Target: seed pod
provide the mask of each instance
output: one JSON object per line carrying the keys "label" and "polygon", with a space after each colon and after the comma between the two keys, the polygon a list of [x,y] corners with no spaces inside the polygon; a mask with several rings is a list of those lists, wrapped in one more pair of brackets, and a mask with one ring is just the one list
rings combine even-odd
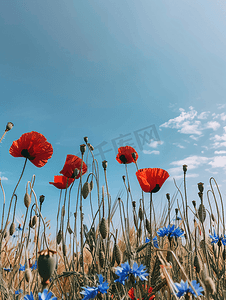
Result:
{"label": "seed pod", "polygon": [[66,256],[67,254],[67,247],[64,243],[62,249],[63,247],[62,251],[63,249],[63,255]]}
{"label": "seed pod", "polygon": [[12,236],[15,230],[15,224],[16,223],[12,222],[9,230],[10,235]]}
{"label": "seed pod", "polygon": [[37,217],[38,216],[34,215],[31,222],[32,223],[32,227],[34,227],[37,223]]}
{"label": "seed pod", "polygon": [[89,143],[87,143],[88,146],[91,151],[94,151],[94,147]]}
{"label": "seed pod", "polygon": [[62,237],[62,233],[61,230],[59,230],[57,236],[57,244],[59,245],[61,241]]}
{"label": "seed pod", "polygon": [[141,221],[143,220],[144,216],[143,211],[141,205],[140,205],[138,214]]}
{"label": "seed pod", "polygon": [[200,193],[203,193],[204,189],[204,183],[200,182],[199,184],[198,182],[198,188]]}
{"label": "seed pod", "polygon": [[114,257],[116,262],[117,262],[118,265],[120,265],[121,261],[121,252],[119,247],[116,243],[114,244],[113,253]]}
{"label": "seed pod", "polygon": [[87,145],[84,144],[80,145],[80,150],[82,154],[84,154],[86,150],[86,146]]}
{"label": "seed pod", "polygon": [[206,217],[206,213],[205,206],[202,204],[201,203],[198,209],[198,214],[199,218],[202,223],[205,221]]}
{"label": "seed pod", "polygon": [[137,159],[137,157],[135,152],[133,152],[132,154],[132,158],[134,159],[135,162]]}
{"label": "seed pod", "polygon": [[8,131],[12,129],[14,125],[12,122],[8,122],[6,126],[5,132],[6,131]]}
{"label": "seed pod", "polygon": [[93,180],[91,180],[90,185],[90,191],[92,191],[94,185]]}
{"label": "seed pod", "polygon": [[194,265],[196,269],[196,272],[199,273],[200,271],[200,266],[199,262],[198,257],[199,256],[195,255],[194,260]]}
{"label": "seed pod", "polygon": [[69,223],[68,222],[67,229],[69,234],[72,234],[73,232],[71,228]]}
{"label": "seed pod", "polygon": [[85,182],[82,189],[82,195],[85,200],[89,194],[91,190],[90,189],[90,183],[89,182]]}
{"label": "seed pod", "polygon": [[141,226],[140,228],[139,226],[137,233],[139,239],[140,239],[142,232]]}
{"label": "seed pod", "polygon": [[56,267],[57,262],[56,257],[56,256],[54,253],[51,257],[48,253],[48,255],[43,255],[45,254],[38,256],[38,271],[40,276],[42,277],[44,283],[45,282],[52,276],[52,275]]}
{"label": "seed pod", "polygon": [[146,218],[145,222],[146,228],[149,234],[151,234],[151,229],[149,220]]}
{"label": "seed pod", "polygon": [[30,268],[27,268],[25,271],[25,279],[28,283],[29,281],[30,283],[32,276]]}
{"label": "seed pod", "polygon": [[103,217],[101,220],[99,227],[99,230],[102,237],[104,240],[107,236],[108,232],[108,225],[106,219]]}
{"label": "seed pod", "polygon": [[102,165],[104,170],[108,169],[107,168],[107,166],[108,164],[106,160],[104,160],[103,162],[102,160]]}
{"label": "seed pod", "polygon": [[88,137],[84,137],[84,140],[87,145],[88,139]]}
{"label": "seed pod", "polygon": [[26,208],[28,208],[30,206],[31,202],[31,198],[29,194],[27,192],[24,197],[24,203]]}
{"label": "seed pod", "polygon": [[99,261],[101,268],[103,268],[105,259],[105,257],[104,253],[101,249],[99,252]]}

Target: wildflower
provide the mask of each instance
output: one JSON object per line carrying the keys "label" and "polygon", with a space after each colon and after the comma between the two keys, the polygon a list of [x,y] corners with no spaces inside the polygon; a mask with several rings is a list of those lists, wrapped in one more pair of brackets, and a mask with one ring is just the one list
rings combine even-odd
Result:
{"label": "wildflower", "polygon": [[33,294],[31,290],[30,295],[26,295],[24,296],[24,300],[34,300]]}
{"label": "wildflower", "polygon": [[[178,291],[176,295],[180,298],[181,297],[185,294],[190,293],[196,296],[196,295],[192,288],[189,286],[187,280],[185,283],[182,279],[179,285],[179,283],[175,283],[175,285]],[[200,284],[196,282],[196,280],[191,281],[192,285],[196,291],[198,295],[199,296],[203,294],[200,292],[204,291]]]}
{"label": "wildflower", "polygon": [[60,189],[66,189],[66,187],[69,187],[74,180],[73,178],[69,178],[65,176],[57,175],[58,176],[54,176],[54,182],[48,182],[53,185],[57,188]]}
{"label": "wildflower", "polygon": [[162,237],[166,236],[171,237],[179,237],[183,236],[184,232],[183,230],[179,228],[180,227],[175,228],[175,225],[172,225],[171,227],[170,223],[167,227],[160,228],[157,232],[158,235]]}
{"label": "wildflower", "polygon": [[29,268],[32,270],[36,270],[37,268],[37,259],[34,264]]}
{"label": "wildflower", "polygon": [[165,181],[169,176],[168,172],[162,169],[158,168],[145,168],[137,171],[136,174],[138,180],[142,190],[145,192],[155,193],[159,191]]}
{"label": "wildflower", "polygon": [[3,270],[7,272],[11,272],[12,271],[11,267],[9,268],[3,268]]}
{"label": "wildflower", "polygon": [[52,156],[53,152],[53,150],[52,146],[43,135],[37,132],[33,131],[32,132],[26,133],[21,136],[18,140],[14,141],[10,148],[9,152],[12,156],[17,157],[24,157],[29,159],[35,166],[39,167],[43,167]]}
{"label": "wildflower", "polygon": [[25,271],[25,265],[27,264],[24,264],[24,266],[20,264],[19,272],[20,271]]}
{"label": "wildflower", "polygon": [[[157,237],[156,235],[153,239],[153,243],[154,247],[159,248],[157,238]],[[146,237],[145,242],[146,243],[150,242],[151,240],[150,239]]]}
{"label": "wildflower", "polygon": [[52,292],[49,292],[49,294],[47,289],[44,289],[43,293],[38,292],[40,293],[38,293],[39,300],[49,300],[49,299],[53,300],[57,300],[57,297],[52,297],[53,293],[52,295]]}
{"label": "wildflower", "polygon": [[141,281],[146,280],[148,279],[144,278],[149,275],[146,271],[146,267],[141,264],[138,268],[138,266],[136,262],[134,262],[132,270],[130,267],[129,263],[127,262],[123,264],[121,264],[121,267],[116,267],[116,272],[114,273],[120,277],[114,281],[117,282],[119,282],[124,285],[130,274],[133,274],[135,278],[138,277]]}
{"label": "wildflower", "polygon": [[220,238],[216,233],[214,229],[214,235],[209,235],[212,240],[211,243],[212,244],[218,243],[218,246],[221,246],[221,242],[225,247],[226,243],[226,236],[223,237],[222,234]]}
{"label": "wildflower", "polygon": [[[142,296],[142,300],[143,299],[147,299],[151,300],[155,298],[155,295],[153,295],[151,296],[151,294],[153,290],[153,289],[151,286],[148,290],[148,295],[146,291],[145,294],[147,295],[144,295],[144,298]],[[133,300],[135,300],[134,292],[134,288],[132,287],[128,292],[128,296]],[[150,296],[150,297],[151,298],[146,298],[148,297]],[[136,299],[139,300],[139,299],[140,298]]]}
{"label": "wildflower", "polygon": [[22,289],[18,289],[20,290],[15,291],[15,295],[23,294],[23,290]]}
{"label": "wildflower", "polygon": [[148,279],[146,278],[144,278],[150,274],[146,272],[146,268],[142,263],[138,268],[138,264],[135,262],[134,262],[132,271],[130,272],[136,277],[134,278],[139,277],[140,280],[143,281]]}
{"label": "wildflower", "polygon": [[[69,178],[74,178],[74,175],[75,177],[77,180],[80,176],[81,170],[81,163],[82,163],[82,175],[84,175],[87,171],[87,167],[84,161],[82,162],[82,159],[77,156],[73,155],[67,155],[66,160],[66,161],[63,168],[60,172],[60,173]],[[78,174],[76,176],[74,174],[75,169],[77,169]]]}
{"label": "wildflower", "polygon": [[107,281],[104,282],[103,280],[103,276],[100,274],[99,276],[98,274],[99,281],[99,285],[96,287],[81,287],[85,290],[80,293],[84,295],[84,296],[83,300],[94,299],[99,292],[103,294],[107,293],[107,289],[109,288]]}
{"label": "wildflower", "polygon": [[[118,153],[116,157],[116,160],[121,164],[128,164],[137,161],[138,157],[138,155],[134,148],[133,148],[130,146],[124,146],[126,147],[122,147],[118,148]],[[135,157],[136,157],[136,159],[132,158]],[[134,153],[136,154],[133,154]]]}
{"label": "wildflower", "polygon": [[100,273],[100,275],[98,275],[99,279],[98,291],[102,293],[103,294],[107,293],[107,289],[109,288],[108,283],[107,281],[103,282],[103,277]]}

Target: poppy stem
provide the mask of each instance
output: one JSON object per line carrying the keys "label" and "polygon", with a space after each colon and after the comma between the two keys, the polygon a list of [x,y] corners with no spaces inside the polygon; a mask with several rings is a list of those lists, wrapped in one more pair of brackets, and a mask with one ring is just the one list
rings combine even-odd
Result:
{"label": "poppy stem", "polygon": [[152,191],[150,194],[150,237],[152,241]]}
{"label": "poppy stem", "polygon": [[[20,177],[17,183],[15,188],[14,189],[10,202],[8,213],[8,214],[5,225],[3,232],[5,232],[7,225],[7,224],[9,220],[10,212],[12,204],[12,201],[14,197],[14,195],[21,180],[24,173],[24,171],[26,166],[27,160],[27,159],[26,157],[24,164]],[[3,235],[2,236],[3,238]]]}

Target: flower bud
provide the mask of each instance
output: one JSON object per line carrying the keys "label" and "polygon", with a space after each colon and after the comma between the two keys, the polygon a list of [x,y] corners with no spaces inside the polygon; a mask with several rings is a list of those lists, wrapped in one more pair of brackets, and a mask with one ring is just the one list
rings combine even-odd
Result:
{"label": "flower bud", "polygon": [[25,271],[25,278],[27,282],[30,282],[32,277],[31,271],[30,268],[27,268]]}
{"label": "flower bud", "polygon": [[73,173],[72,178],[76,178],[79,174],[79,169],[75,168]]}
{"label": "flower bud", "polygon": [[195,209],[196,207],[196,201],[194,200],[193,199],[192,203],[194,207]]}
{"label": "flower bud", "polygon": [[31,198],[29,194],[27,192],[24,197],[24,203],[26,208],[30,208],[29,207],[31,203]]}
{"label": "flower bud", "polygon": [[84,154],[86,150],[86,146],[87,145],[84,144],[80,145],[80,150],[82,154]]}
{"label": "flower bud", "polygon": [[136,155],[136,153],[134,151],[132,154],[132,158],[134,159],[135,162],[137,160]]}
{"label": "flower bud", "polygon": [[170,194],[168,192],[166,195],[167,200],[169,201],[170,199]]}
{"label": "flower bud", "polygon": [[45,196],[43,195],[42,194],[39,198],[40,204],[44,204],[43,203],[45,199]]}
{"label": "flower bud", "polygon": [[204,183],[200,182],[199,184],[198,182],[198,188],[201,194],[202,192],[203,194],[204,187]]}
{"label": "flower bud", "polygon": [[8,131],[12,129],[14,125],[12,122],[8,122],[6,126],[5,132],[6,131]]}
{"label": "flower bud", "polygon": [[88,139],[88,137],[84,137],[84,140],[87,145]]}
{"label": "flower bud", "polygon": [[105,159],[102,163],[102,165],[105,171],[107,168],[107,161]]}
{"label": "flower bud", "polygon": [[176,217],[178,214],[178,210],[179,212],[178,208],[175,208]]}
{"label": "flower bud", "polygon": [[91,151],[94,151],[94,147],[89,143],[87,143],[88,146]]}
{"label": "flower bud", "polygon": [[185,174],[187,171],[187,165],[183,165],[183,170]]}
{"label": "flower bud", "polygon": [[37,217],[38,216],[34,215],[31,222],[33,228],[36,224],[37,222]]}

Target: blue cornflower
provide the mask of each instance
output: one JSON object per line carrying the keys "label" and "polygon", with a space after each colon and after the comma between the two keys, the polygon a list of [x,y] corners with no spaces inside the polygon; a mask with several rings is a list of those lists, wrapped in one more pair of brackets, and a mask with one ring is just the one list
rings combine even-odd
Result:
{"label": "blue cornflower", "polygon": [[26,295],[24,296],[24,300],[34,300],[33,294],[34,293],[30,292],[30,295]]}
{"label": "blue cornflower", "polygon": [[10,268],[3,268],[3,270],[7,272],[11,272],[12,269]]}
{"label": "blue cornflower", "polygon": [[[189,286],[187,280],[185,283],[182,279],[179,285],[179,283],[175,283],[175,285],[178,291],[178,293],[176,294],[179,298],[183,296],[184,294],[191,293],[196,297],[196,295],[192,288]],[[192,285],[196,291],[198,295],[199,296],[203,294],[200,292],[204,291],[200,284],[195,281],[197,280],[193,280],[192,283]]]}
{"label": "blue cornflower", "polygon": [[100,275],[98,275],[99,279],[98,291],[102,293],[103,294],[107,293],[107,289],[109,288],[108,283],[106,280],[104,283],[103,278],[103,277],[100,273]]}
{"label": "blue cornflower", "polygon": [[44,289],[43,293],[38,292],[40,293],[38,293],[39,300],[49,300],[49,299],[53,300],[57,300],[57,297],[55,297],[51,298],[53,294],[51,293],[53,292],[49,292],[49,294],[47,289]]}
{"label": "blue cornflower", "polygon": [[180,227],[175,228],[175,225],[172,225],[171,227],[170,223],[167,227],[160,228],[157,232],[158,235],[162,237],[166,236],[171,237],[179,237],[183,236],[184,232],[183,230],[179,228]]}
{"label": "blue cornflower", "polygon": [[150,274],[146,273],[146,267],[141,264],[139,268],[136,262],[134,262],[132,270],[130,267],[129,263],[127,262],[123,264],[121,264],[121,267],[117,267],[115,273],[120,277],[114,281],[117,282],[119,282],[124,285],[125,284],[125,280],[127,280],[130,274],[132,274],[136,277],[139,277],[141,281],[146,280],[146,278],[144,278]]}
{"label": "blue cornflower", "polygon": [[104,282],[103,280],[103,276],[100,274],[99,276],[98,274],[99,281],[99,285],[96,287],[81,287],[85,290],[80,293],[84,295],[84,296],[83,300],[94,299],[98,293],[98,292],[103,293],[101,294],[107,293],[107,289],[109,288],[107,281]]}
{"label": "blue cornflower", "polygon": [[93,287],[81,287],[85,290],[80,293],[84,295],[84,296],[83,300],[93,299],[97,296],[98,292],[98,288],[96,287],[97,288]]}
{"label": "blue cornflower", "polygon": [[211,244],[218,243],[218,242],[221,243],[221,241],[224,246],[226,245],[226,236],[222,237],[222,234],[220,238],[216,233],[214,229],[214,235],[209,235],[211,239],[212,239]]}
{"label": "blue cornflower", "polygon": [[23,267],[20,263],[20,266],[19,271],[25,271],[25,263]]}
{"label": "blue cornflower", "polygon": [[135,262],[134,261],[133,268],[131,271],[131,273],[136,277],[134,278],[139,277],[141,281],[147,280],[147,278],[144,278],[150,274],[146,272],[146,268],[142,263],[138,268],[138,264]]}
{"label": "blue cornflower", "polygon": [[119,278],[115,280],[115,282],[119,282],[123,284],[123,285],[125,284],[125,280],[127,280],[131,270],[130,266],[128,262],[125,263],[120,265],[122,266],[120,267],[116,267],[116,269],[115,274],[119,276]]}
{"label": "blue cornflower", "polygon": [[[157,238],[157,237],[156,235],[153,239],[153,243],[154,247],[159,248]],[[150,242],[151,240],[150,239],[146,237],[145,242],[146,243]]]}
{"label": "blue cornflower", "polygon": [[36,270],[37,268],[37,261],[35,261],[35,263],[29,268],[32,270]]}
{"label": "blue cornflower", "polygon": [[15,291],[15,295],[23,294],[23,290],[22,289],[18,289],[20,290]]}

